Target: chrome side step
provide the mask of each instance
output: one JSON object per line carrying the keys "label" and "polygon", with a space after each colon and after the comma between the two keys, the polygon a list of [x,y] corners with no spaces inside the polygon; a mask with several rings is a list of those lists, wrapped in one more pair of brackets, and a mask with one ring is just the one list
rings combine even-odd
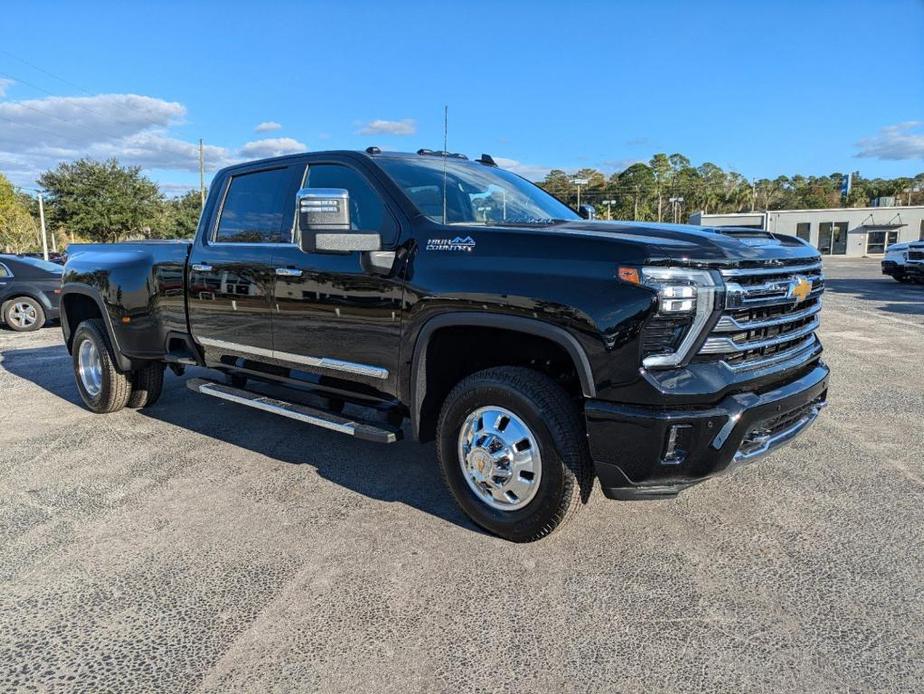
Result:
{"label": "chrome side step", "polygon": [[282,416],[323,428],[353,436],[360,439],[383,443],[394,443],[402,438],[402,430],[398,427],[355,420],[338,414],[296,403],[288,402],[243,389],[235,388],[228,385],[199,378],[193,378],[186,381],[186,386],[193,391]]}

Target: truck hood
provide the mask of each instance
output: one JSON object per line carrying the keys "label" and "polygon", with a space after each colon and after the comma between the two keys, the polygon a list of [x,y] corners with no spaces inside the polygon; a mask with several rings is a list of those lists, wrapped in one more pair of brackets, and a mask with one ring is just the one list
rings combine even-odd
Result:
{"label": "truck hood", "polygon": [[795,237],[754,229],[727,227],[703,227],[690,225],[641,222],[574,221],[554,224],[538,229],[540,233],[552,234],[564,238],[589,237],[616,242],[637,248],[649,263],[664,262],[686,264],[707,264],[721,266],[734,266],[740,263],[766,262],[776,260],[791,260],[795,258],[816,258],[819,254],[817,249]]}

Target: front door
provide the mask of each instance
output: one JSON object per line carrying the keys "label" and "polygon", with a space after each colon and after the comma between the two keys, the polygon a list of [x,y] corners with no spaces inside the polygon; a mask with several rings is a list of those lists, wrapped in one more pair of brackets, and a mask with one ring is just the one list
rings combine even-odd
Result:
{"label": "front door", "polygon": [[[273,329],[276,358],[291,363],[294,367],[325,378],[360,382],[386,394],[396,395],[403,286],[399,278],[387,278],[370,266],[368,254],[359,251],[346,253],[305,252],[297,245],[279,247],[275,260],[278,274],[275,280]],[[346,189],[350,194],[351,222],[354,230],[380,233],[384,248],[393,248],[397,238],[398,226],[382,195],[363,173],[345,163],[309,164],[305,187]]]}
{"label": "front door", "polygon": [[819,234],[818,249],[822,254],[835,255],[846,254],[847,244],[847,223],[832,223],[821,223],[819,226]]}
{"label": "front door", "polygon": [[295,198],[304,166],[291,165],[241,171],[223,182],[223,197],[211,229],[200,235],[190,255],[188,304],[190,324],[193,336],[204,349],[206,360],[210,365],[242,357],[257,360],[271,359],[273,347],[272,321],[275,274],[274,256],[281,247],[292,244]]}

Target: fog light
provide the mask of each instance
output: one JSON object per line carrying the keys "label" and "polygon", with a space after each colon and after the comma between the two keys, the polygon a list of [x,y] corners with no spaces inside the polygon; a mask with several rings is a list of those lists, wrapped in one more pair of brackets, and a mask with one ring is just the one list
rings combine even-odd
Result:
{"label": "fog light", "polygon": [[681,425],[672,425],[668,433],[664,452],[661,459],[661,464],[666,465],[677,465],[682,463],[686,458],[688,451],[688,446],[692,432],[692,426],[687,424]]}

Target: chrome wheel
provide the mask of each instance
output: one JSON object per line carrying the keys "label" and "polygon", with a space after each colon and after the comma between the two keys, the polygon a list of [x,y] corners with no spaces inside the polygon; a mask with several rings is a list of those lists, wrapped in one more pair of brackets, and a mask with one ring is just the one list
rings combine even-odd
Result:
{"label": "chrome wheel", "polygon": [[534,498],[539,488],[542,470],[538,440],[526,424],[513,412],[498,406],[485,406],[471,413],[464,421],[458,438],[458,456],[465,480],[481,501],[493,508],[505,511],[513,511],[524,507]]}
{"label": "chrome wheel", "polygon": [[36,308],[32,304],[25,302],[15,302],[12,306],[8,314],[8,320],[16,327],[23,329],[30,327],[35,324],[38,318]]}
{"label": "chrome wheel", "polygon": [[85,391],[92,397],[96,397],[102,391],[102,364],[99,352],[94,342],[87,338],[79,345],[78,360],[78,375]]}

